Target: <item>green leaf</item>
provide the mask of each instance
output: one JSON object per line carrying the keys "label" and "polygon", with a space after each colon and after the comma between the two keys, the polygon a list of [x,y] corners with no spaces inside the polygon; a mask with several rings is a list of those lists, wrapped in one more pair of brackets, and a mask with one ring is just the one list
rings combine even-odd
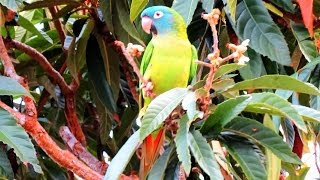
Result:
{"label": "green leaf", "polygon": [[301,24],[295,23],[291,21],[290,24],[292,31],[294,35],[297,40],[301,51],[305,57],[309,62],[311,61],[318,56],[319,56],[317,50],[317,49],[313,40],[309,40],[308,38],[310,37],[308,31],[303,24]]}
{"label": "green leaf", "polygon": [[292,105],[293,109],[294,107],[295,109],[304,119],[304,120],[316,123],[320,123],[320,111],[307,107],[299,105]]}
{"label": "green leaf", "polygon": [[0,179],[15,179],[13,178],[14,176],[13,171],[9,160],[5,151],[1,148],[0,149]]}
{"label": "green leaf", "polygon": [[148,106],[142,120],[142,122],[140,130],[141,131],[140,138],[142,140],[151,133],[158,128],[160,127],[163,122],[170,114],[181,102],[190,92],[185,88],[175,88],[173,89],[168,91],[158,96],[153,100],[151,102]]}
{"label": "green leaf", "polygon": [[[35,35],[26,40],[24,43],[34,48],[41,53],[47,52],[50,50],[54,50],[52,49],[57,48],[57,44],[60,43],[57,32],[56,30],[51,30],[46,32],[51,39],[53,40],[53,44],[48,43],[47,40]],[[27,61],[32,60],[32,57],[29,56],[24,53],[21,53],[17,52],[17,58],[20,62],[23,61]],[[22,27],[18,27],[17,29],[22,28],[20,29],[24,29]],[[18,40],[21,41],[23,40]]]}
{"label": "green leaf", "polygon": [[[174,148],[173,146],[169,146],[165,151],[157,160],[154,164],[151,170],[148,175],[148,180],[159,179],[164,179],[165,173],[165,171],[168,165],[171,155],[173,152]],[[186,149],[188,149],[187,147]]]}
{"label": "green leaf", "polygon": [[193,16],[197,6],[199,0],[174,0],[171,8],[175,9],[184,19],[187,26],[189,25],[192,20]]}
{"label": "green leaf", "polygon": [[233,132],[237,134],[250,139],[268,149],[283,161],[298,164],[302,163],[301,162],[301,161],[297,155],[292,152],[288,145],[284,142],[280,136],[271,130],[260,123],[254,120],[248,118],[240,117],[236,117],[224,127],[225,132],[226,131]]}
{"label": "green leaf", "polygon": [[186,148],[188,145],[188,141],[189,123],[188,125],[189,120],[188,116],[184,115],[179,121],[179,128],[177,132],[176,136],[174,140],[176,145],[177,154],[180,162],[182,162],[182,165],[187,175],[189,175],[191,168],[191,157],[190,152],[188,148]]}
{"label": "green leaf", "polygon": [[[78,5],[80,6],[81,4],[82,3],[76,0],[46,0],[44,1],[36,1],[31,3],[27,5],[23,8],[24,11],[27,10],[43,8],[46,8],[54,6],[63,5]],[[9,0],[11,1],[13,0]]]}
{"label": "green leaf", "polygon": [[240,69],[246,65],[240,65],[236,63],[230,63],[232,64],[228,64],[220,66],[216,72],[214,76],[214,80],[218,79],[218,78],[222,77],[222,76],[232,72]]}
{"label": "green leaf", "polygon": [[197,103],[196,105],[197,98],[196,97],[196,93],[194,92],[192,92],[188,94],[182,101],[182,108],[188,112],[186,112],[188,117],[188,118],[192,120],[194,117],[195,119],[196,111],[197,113],[196,107]]}
{"label": "green leaf", "polygon": [[28,96],[32,98],[33,98],[31,94],[22,86],[15,80],[11,78],[3,76],[0,75],[0,95],[11,95],[15,97],[18,97],[24,95]]}
{"label": "green leaf", "polygon": [[[285,141],[289,146],[292,149],[294,145],[295,136],[295,132],[293,124],[289,119],[286,118],[282,121],[281,122],[281,126],[283,130],[283,133],[282,133],[286,140]],[[279,119],[274,118],[272,118],[276,120],[273,120],[274,124],[279,126],[278,124],[279,123],[274,121]],[[279,131],[279,128],[275,130]],[[281,119],[279,117],[280,121]]]}
{"label": "green leaf", "polygon": [[244,80],[250,79],[257,78],[267,73],[266,72],[266,71],[260,54],[256,53],[255,51],[250,48],[248,48],[247,53],[246,53],[250,60],[243,68],[239,69],[239,72],[241,76]]}
{"label": "green leaf", "polygon": [[111,88],[114,95],[114,99],[118,99],[118,97],[120,89],[119,85],[120,83],[120,73],[119,64],[120,60],[118,55],[113,49],[106,45],[101,35],[95,34],[97,41],[99,45],[100,51],[103,59],[105,71],[106,78]]}
{"label": "green leaf", "polygon": [[126,167],[130,160],[132,156],[135,152],[138,145],[140,141],[139,134],[140,134],[140,130],[138,130],[131,136],[121,148],[116,155],[112,160],[104,177],[104,180],[117,179],[118,179]]}
{"label": "green leaf", "polygon": [[[68,40],[72,39],[70,44],[68,48],[66,49],[68,53],[68,54],[67,61],[66,59],[68,70],[69,68],[70,73],[74,79],[78,82],[79,82],[78,74],[79,70],[76,57],[76,37],[72,37],[68,36],[65,38],[65,42],[70,41]],[[65,47],[66,45],[68,43],[65,43]]]}
{"label": "green leaf", "polygon": [[20,15],[18,19],[18,22],[17,23],[22,27],[34,34],[39,36],[40,37],[44,39],[51,44],[53,44],[53,41],[46,33],[41,30],[37,28],[27,19]]}
{"label": "green leaf", "polygon": [[230,78],[225,78],[227,79],[222,79],[213,83],[212,86],[213,90],[214,88],[215,94],[221,94],[226,97],[228,98],[232,98],[236,96],[239,96],[239,91],[229,91],[225,92],[226,88],[227,89],[235,84],[234,79]]}
{"label": "green leaf", "polygon": [[251,143],[245,141],[244,143],[242,139],[237,139],[229,137],[224,137],[222,138],[226,139],[223,143],[227,149],[228,152],[240,166],[246,176],[246,179],[252,180],[261,179],[266,179],[267,176],[265,168],[262,163],[259,154],[254,150],[255,146]]}
{"label": "green leaf", "polygon": [[114,14],[113,10],[114,6],[114,4],[112,0],[101,0],[99,1],[101,10],[106,23],[108,28],[110,32],[114,33],[113,21],[113,17],[111,16],[110,15],[110,14]]}
{"label": "green leaf", "polygon": [[320,91],[313,85],[309,83],[306,83],[289,76],[285,75],[266,75],[261,77],[249,80],[242,81],[238,83],[226,90],[227,91],[241,90],[250,89],[280,89],[289,90],[302,93],[314,95],[320,95]]}
{"label": "green leaf", "polygon": [[150,1],[148,0],[132,0],[130,10],[130,19],[132,23],[135,19],[148,3]]}
{"label": "green leaf", "polygon": [[209,115],[209,116],[204,123],[201,128],[201,132],[205,134],[212,130],[213,127],[217,124],[223,126],[233,119],[234,118],[245,109],[247,105],[250,101],[250,96],[240,96],[240,97],[228,99],[217,106],[213,114]]}
{"label": "green leaf", "polygon": [[0,115],[1,119],[0,124],[0,140],[14,149],[14,151],[21,161],[25,163],[30,163],[33,167],[36,172],[41,173],[42,173],[41,167],[39,166],[39,162],[36,156],[36,152],[32,143],[28,135],[21,126],[17,124],[14,118],[6,111],[2,109],[0,109]]}
{"label": "green leaf", "polygon": [[234,28],[236,33],[240,39],[242,41],[246,39],[250,39],[250,47],[259,53],[270,58],[272,61],[276,61],[280,64],[290,66],[291,64],[291,59],[288,47],[286,42],[279,28],[273,21],[270,15],[267,10],[263,5],[262,1],[252,0],[244,0],[237,4],[236,15],[236,22]]}
{"label": "green leaf", "polygon": [[288,101],[273,93],[253,93],[255,94],[251,94],[252,98],[245,111],[248,111],[258,113],[266,113],[278,115],[287,117],[288,118],[295,123],[295,124],[298,128],[304,130],[302,131],[307,132],[307,128],[302,118],[299,114],[291,105]]}
{"label": "green leaf", "polygon": [[75,57],[77,61],[76,65],[77,67],[77,73],[82,69],[85,64],[86,60],[86,49],[90,35],[93,30],[95,26],[95,23],[93,19],[88,19],[85,25],[83,26],[81,31],[78,37],[77,36],[76,44],[77,44]]}
{"label": "green leaf", "polygon": [[100,100],[108,110],[112,113],[116,112],[117,108],[116,103],[114,98],[114,94],[109,83],[108,82],[106,76],[106,72],[107,74],[104,64],[104,60],[101,54],[101,49],[100,51],[99,45],[95,37],[96,36],[90,36],[92,37],[88,40],[88,44],[86,50],[86,60],[88,71],[89,76],[89,80],[93,82],[92,90],[99,95],[98,97]]}
{"label": "green leaf", "polygon": [[223,179],[220,169],[220,168],[214,156],[214,153],[210,147],[206,140],[201,134],[198,130],[194,130],[188,133],[189,147],[190,148],[193,155],[200,166],[204,171],[205,172],[209,175],[210,179]]}
{"label": "green leaf", "polygon": [[294,13],[295,8],[291,0],[270,0],[271,2],[279,7],[284,9],[285,10],[289,12]]}
{"label": "green leaf", "polygon": [[235,22],[236,14],[236,12],[237,0],[227,0],[227,5],[230,11],[230,15],[233,22]]}
{"label": "green leaf", "polygon": [[126,1],[118,0],[120,1],[115,1],[116,9],[118,13],[120,23],[123,29],[124,28],[128,34],[140,43],[140,44],[145,45],[143,41],[142,41],[140,36],[135,26],[130,20],[130,14],[128,8],[127,10],[127,6]]}
{"label": "green leaf", "polygon": [[[266,149],[267,169],[268,180],[271,180],[278,179],[280,174],[281,168],[281,160],[276,156],[268,149]],[[264,125],[272,130],[276,133],[277,133],[277,131],[274,124],[272,120],[268,114],[267,113],[264,117],[263,122]]]}
{"label": "green leaf", "polygon": [[[116,135],[114,132],[114,138],[110,138],[110,132],[113,131],[113,117],[109,110],[105,105],[100,97],[101,95],[97,93],[96,89],[91,89],[92,98],[95,105],[97,114],[100,120],[99,136],[100,138],[101,144],[108,147],[109,151],[107,152],[111,152],[112,155],[116,154],[119,149],[116,143],[117,137],[116,139]],[[93,87],[91,79],[89,84]],[[123,136],[124,134],[126,132],[123,132]],[[119,127],[122,127],[122,123],[121,126]]]}
{"label": "green leaf", "polygon": [[202,4],[202,8],[204,9],[206,13],[211,13],[214,6],[214,3],[216,3],[212,0],[201,0]]}

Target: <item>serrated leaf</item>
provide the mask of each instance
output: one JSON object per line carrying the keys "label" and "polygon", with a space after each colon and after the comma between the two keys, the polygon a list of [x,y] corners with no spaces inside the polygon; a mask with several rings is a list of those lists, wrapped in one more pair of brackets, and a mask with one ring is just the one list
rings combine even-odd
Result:
{"label": "serrated leaf", "polygon": [[239,72],[241,76],[244,80],[250,79],[257,78],[267,73],[266,72],[266,71],[260,54],[256,53],[255,51],[250,48],[249,47],[246,54],[250,59],[250,60],[243,68],[239,69]]}
{"label": "serrated leaf", "polygon": [[306,83],[289,76],[283,75],[266,75],[261,77],[249,80],[242,81],[238,83],[226,90],[227,91],[241,90],[250,89],[280,89],[289,90],[302,93],[314,95],[320,95],[320,91],[313,85],[309,83]]}
{"label": "serrated leaf", "polygon": [[150,1],[148,0],[132,0],[130,8],[130,20],[132,21],[136,20],[135,19],[144,8],[147,4]]}
{"label": "serrated leaf", "polygon": [[1,141],[13,148],[15,153],[19,157],[22,162],[29,163],[33,166],[34,170],[39,173],[42,173],[41,167],[39,166],[39,162],[36,156],[36,152],[32,143],[28,135],[21,126],[17,124],[14,118],[6,111],[2,109],[0,109],[0,115],[1,119],[0,124],[0,141]]}
{"label": "serrated leaf", "polygon": [[159,127],[163,122],[170,114],[181,102],[190,92],[185,88],[175,88],[161,94],[151,101],[151,103],[149,104],[143,117],[141,126],[140,130],[141,134],[140,135],[140,139],[142,140]]}
{"label": "serrated leaf", "polygon": [[139,134],[140,136],[140,130],[138,130],[132,135],[130,137],[126,142],[121,148],[116,155],[112,160],[104,177],[104,180],[117,179],[118,179],[126,167],[130,160],[132,156],[135,152],[138,145],[140,141]]}
{"label": "serrated leaf", "polygon": [[243,0],[242,2],[238,3],[236,11],[236,22],[234,28],[236,33],[241,40],[250,39],[250,43],[249,46],[257,52],[265,56],[269,57],[272,61],[276,61],[280,64],[289,66],[291,64],[291,60],[288,47],[286,42],[279,28],[273,21],[270,15],[267,10],[263,5],[262,1],[250,0]]}
{"label": "serrated leaf", "polygon": [[240,69],[246,65],[240,65],[236,63],[230,63],[232,64],[228,64],[220,66],[216,72],[214,76],[214,80],[218,79],[218,78],[222,77],[222,76],[232,72]]}
{"label": "serrated leaf", "polygon": [[212,10],[214,6],[214,2],[215,3],[213,0],[201,0],[202,4],[202,8],[206,11],[204,12],[210,13]]}
{"label": "serrated leaf", "polygon": [[143,41],[142,41],[140,36],[135,26],[130,20],[130,13],[127,7],[126,1],[116,1],[115,4],[118,14],[120,23],[123,29],[124,28],[128,34],[140,43],[140,44],[145,45]]}
{"label": "serrated leaf", "polygon": [[310,36],[306,28],[301,24],[295,23],[291,21],[290,24],[293,34],[297,40],[301,51],[305,57],[309,62],[315,60],[313,59],[319,56],[315,45],[314,41],[308,39]]}
{"label": "serrated leaf", "polygon": [[2,76],[0,74],[0,95],[11,95],[15,97],[18,97],[24,95],[28,96],[32,98],[33,98],[31,94],[22,86],[16,81],[13,79],[8,77]]}
{"label": "serrated leaf", "polygon": [[[67,66],[70,72],[70,73],[74,79],[78,82],[79,82],[78,73],[79,71],[76,56],[76,37],[73,37],[67,36],[65,40],[65,42],[67,42],[71,39],[72,39],[67,50],[68,54],[67,61],[66,59]],[[66,47],[68,43],[65,43],[65,45]]]}
{"label": "serrated leaf", "polygon": [[165,171],[168,165],[170,158],[170,157],[173,152],[174,148],[173,146],[169,146],[165,151],[157,160],[154,164],[151,170],[148,175],[148,180],[160,179],[164,179],[165,173]]}
{"label": "serrated leaf", "polygon": [[316,123],[320,123],[320,111],[307,107],[299,105],[292,105],[293,109],[294,107],[298,113],[307,121],[313,122]]}
{"label": "serrated leaf", "polygon": [[201,128],[201,132],[205,134],[209,132],[216,124],[223,126],[233,119],[234,118],[245,109],[247,105],[250,101],[250,96],[240,96],[240,97],[228,99],[217,106],[213,114],[209,115],[209,116],[204,123]]}
{"label": "serrated leaf", "polygon": [[284,9],[285,10],[289,12],[294,13],[295,8],[291,0],[270,0],[271,2],[279,7]]}
{"label": "serrated leaf", "polygon": [[179,128],[177,132],[176,136],[174,140],[175,141],[177,154],[180,162],[182,162],[182,165],[187,175],[189,175],[191,168],[191,157],[190,152],[188,148],[186,148],[188,145],[188,141],[189,123],[188,125],[189,120],[188,116],[184,115],[179,121]]}
{"label": "serrated leaf", "polygon": [[96,36],[96,38],[100,48],[101,55],[103,59],[105,71],[106,78],[111,88],[114,95],[114,99],[118,99],[119,92],[120,88],[119,86],[120,82],[120,73],[119,64],[120,60],[118,55],[113,49],[106,45],[104,40],[103,39],[100,35],[95,34]]}
{"label": "serrated leaf", "polygon": [[226,97],[228,98],[232,98],[238,96],[239,96],[239,92],[237,91],[231,91],[225,92],[225,90],[229,87],[233,86],[235,84],[234,79],[230,78],[230,79],[229,78],[225,79],[222,79],[213,83],[212,86],[213,90],[214,88],[215,94],[221,94]]}
{"label": "serrated leaf", "polygon": [[113,93],[111,87],[106,78],[106,71],[100,49],[98,44],[95,37],[91,36],[92,37],[88,40],[88,44],[86,50],[86,61],[88,70],[89,78],[92,82],[94,91],[99,95],[98,97],[100,100],[108,110],[112,113],[116,112],[117,108]]}
{"label": "serrated leaf", "polygon": [[294,122],[297,127],[305,132],[307,132],[307,128],[302,118],[299,114],[291,105],[288,101],[273,93],[253,93],[255,94],[251,94],[252,98],[250,102],[244,111],[248,111],[258,113],[266,113],[278,115],[287,117],[288,118],[293,122]]}
{"label": "serrated leaf", "polygon": [[[266,149],[267,168],[267,172],[268,180],[271,180],[278,179],[280,174],[281,168],[281,160],[276,156],[268,149]],[[274,124],[272,120],[268,114],[265,114],[263,121],[263,124],[267,127],[274,131],[276,134],[277,132],[277,131]]]}
{"label": "serrated leaf", "polygon": [[204,171],[205,172],[209,175],[210,179],[223,179],[220,169],[220,168],[214,156],[214,154],[212,150],[206,140],[201,134],[198,130],[194,130],[188,133],[189,147],[190,148],[193,155],[200,166]]}
{"label": "serrated leaf", "polygon": [[197,6],[199,0],[174,0],[171,8],[175,9],[184,19],[187,26],[189,25],[192,20],[193,16]]}
{"label": "serrated leaf", "polygon": [[278,157],[283,161],[298,164],[302,163],[301,162],[301,161],[297,155],[293,153],[286,143],[284,142],[283,141],[281,137],[268,128],[267,128],[260,123],[254,120],[247,118],[240,117],[236,117],[224,127],[225,132],[226,131],[233,132],[237,134],[252,140],[257,143],[270,150]]}
{"label": "serrated leaf", "polygon": [[95,26],[95,23],[93,19],[88,19],[86,23],[83,27],[76,41],[77,46],[76,49],[76,53],[75,57],[77,60],[78,71],[85,65],[86,59],[86,48],[88,43],[87,43],[93,30]]}
{"label": "serrated leaf", "polygon": [[283,17],[283,13],[276,7],[274,5],[270,3],[264,2],[263,0],[263,3],[268,10],[269,11],[281,17]]}
{"label": "serrated leaf", "polygon": [[9,160],[5,151],[1,148],[0,149],[0,179],[15,179],[13,178],[14,176],[13,171]]}
{"label": "serrated leaf", "polygon": [[287,144],[288,144],[291,149],[293,148],[294,144],[295,137],[295,133],[293,124],[289,119],[285,118],[282,122],[281,120],[281,126],[283,130],[283,136],[284,136],[286,140],[285,140]]}
{"label": "serrated leaf", "polygon": [[182,108],[187,111],[188,118],[192,120],[195,116],[196,112],[196,96],[195,92],[192,92],[188,94],[182,101]]}
{"label": "serrated leaf", "polygon": [[106,23],[108,28],[110,32],[114,33],[113,21],[113,17],[109,15],[112,14],[113,14],[113,12],[114,4],[112,0],[101,0],[99,1],[101,10]]}
{"label": "serrated leaf", "polygon": [[39,36],[39,37],[44,39],[51,44],[53,44],[53,40],[44,32],[41,30],[37,28],[27,19],[20,15],[17,22],[19,25],[32,33]]}
{"label": "serrated leaf", "polygon": [[258,179],[266,179],[267,176],[265,168],[262,163],[260,157],[254,149],[254,145],[248,142],[245,142],[237,141],[237,139],[234,140],[230,138],[227,138],[224,142],[225,147],[226,147],[228,152],[236,161],[240,166],[246,176],[247,179],[255,180]]}

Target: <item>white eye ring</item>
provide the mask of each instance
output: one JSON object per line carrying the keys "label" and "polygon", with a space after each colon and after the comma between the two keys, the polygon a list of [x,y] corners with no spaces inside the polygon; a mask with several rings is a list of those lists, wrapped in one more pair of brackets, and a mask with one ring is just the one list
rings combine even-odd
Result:
{"label": "white eye ring", "polygon": [[154,18],[156,19],[160,18],[164,15],[162,11],[156,11],[154,14]]}

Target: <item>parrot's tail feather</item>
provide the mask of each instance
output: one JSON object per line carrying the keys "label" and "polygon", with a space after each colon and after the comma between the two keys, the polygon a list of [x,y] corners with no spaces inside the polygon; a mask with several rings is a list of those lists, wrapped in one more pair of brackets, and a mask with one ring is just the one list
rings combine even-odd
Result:
{"label": "parrot's tail feather", "polygon": [[164,129],[160,129],[156,135],[150,134],[152,135],[147,136],[142,145],[142,149],[140,165],[140,171],[139,173],[140,179],[145,179],[155,161],[159,154],[159,152],[161,148],[163,145],[165,135],[165,131]]}

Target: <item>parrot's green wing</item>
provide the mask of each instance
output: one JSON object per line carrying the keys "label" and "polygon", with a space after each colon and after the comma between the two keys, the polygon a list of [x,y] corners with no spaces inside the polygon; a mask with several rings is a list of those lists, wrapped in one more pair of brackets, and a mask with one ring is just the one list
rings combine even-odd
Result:
{"label": "parrot's green wing", "polygon": [[146,48],[141,62],[140,69],[141,74],[144,75],[147,69],[151,59],[153,52],[154,46],[151,41],[147,46]]}
{"label": "parrot's green wing", "polygon": [[196,60],[198,60],[198,57],[196,48],[192,45],[191,44],[192,50],[192,56],[190,70],[189,79],[188,83],[189,81],[189,85],[195,76],[197,72],[197,65]]}

